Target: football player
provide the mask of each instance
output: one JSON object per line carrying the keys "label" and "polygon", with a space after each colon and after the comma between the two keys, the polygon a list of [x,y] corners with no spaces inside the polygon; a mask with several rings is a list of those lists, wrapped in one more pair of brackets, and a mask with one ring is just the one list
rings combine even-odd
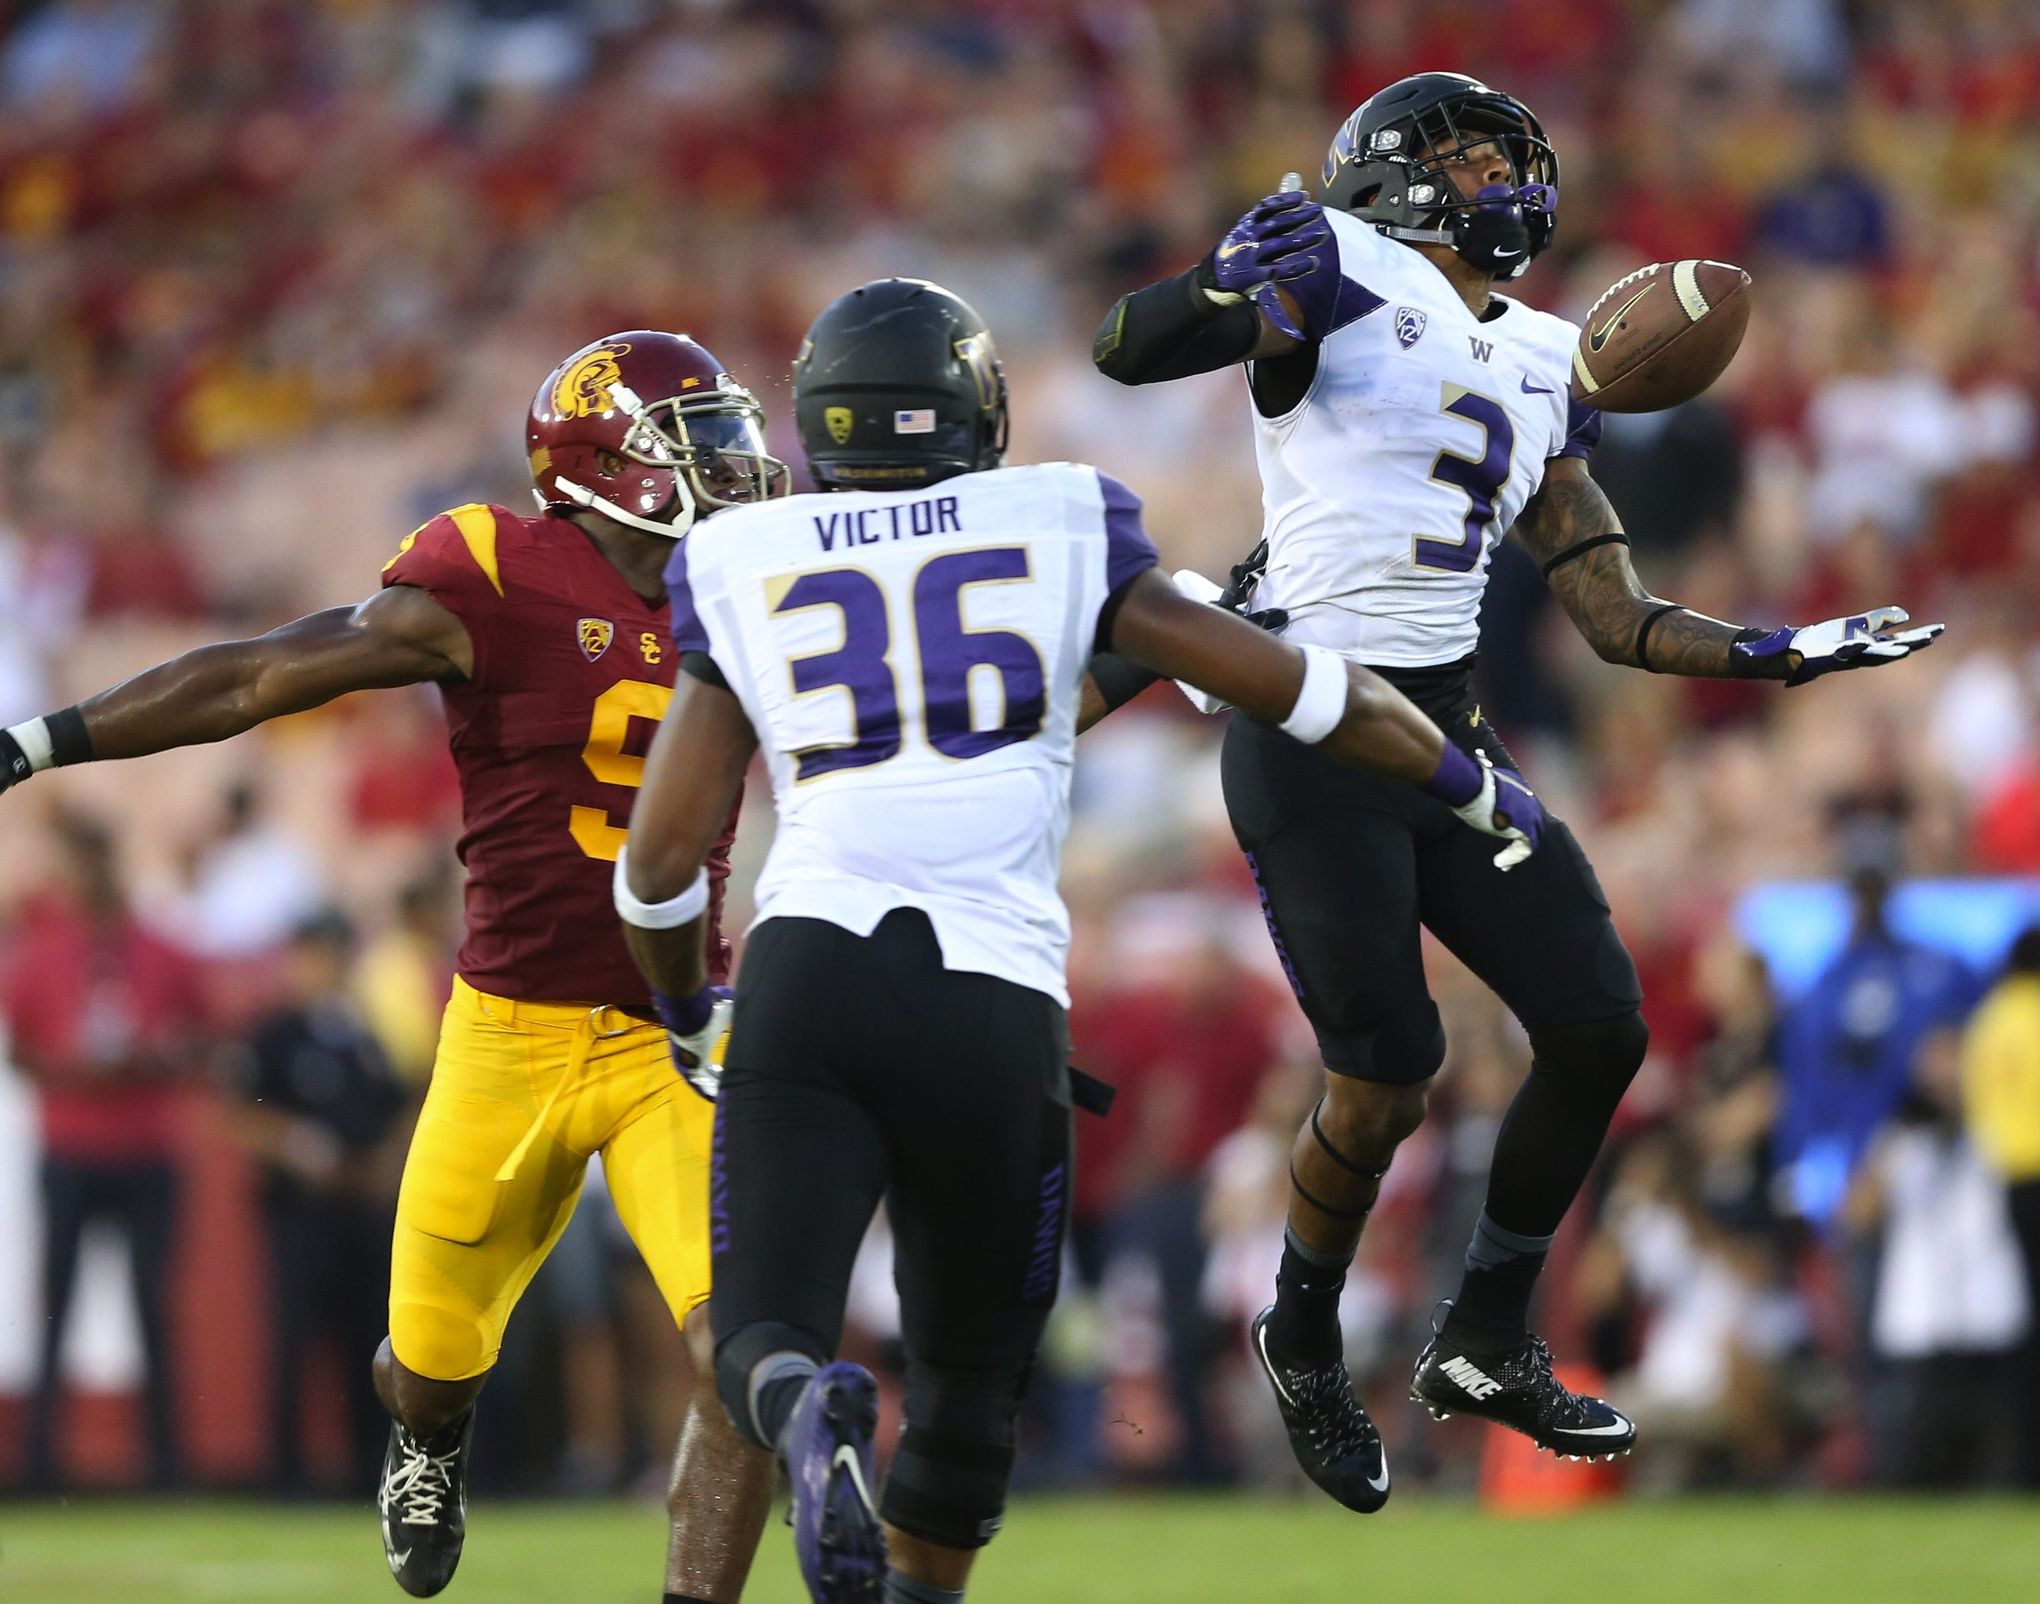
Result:
{"label": "football player", "polygon": [[[1511,528],[1601,658],[1662,673],[1806,682],[1824,673],[1893,662],[1930,643],[1939,626],[1910,629],[1896,607],[1801,628],[1738,627],[1654,597],[1636,579],[1622,526],[1587,470],[1601,420],[1568,394],[1578,327],[1495,292],[1550,244],[1558,215],[1559,160],[1525,104],[1463,75],[1433,71],[1386,86],[1346,119],[1323,166],[1321,199],[1291,188],[1257,203],[1196,268],[1128,295],[1106,315],[1094,352],[1102,372],[1133,385],[1244,363],[1264,495],[1264,542],[1236,589],[1303,641],[1372,667],[1411,696],[1460,746],[1511,763],[1468,692],[1492,547]],[[1526,1318],[1534,1279],[1647,1046],[1637,978],[1592,871],[1569,829],[1554,820],[1536,857],[1503,875],[1430,799],[1337,767],[1263,724],[1235,719],[1222,754],[1227,806],[1326,1065],[1322,1099],[1298,1136],[1277,1297],[1251,1330],[1301,1466],[1350,1509],[1373,1511],[1388,1497],[1388,1464],[1344,1367],[1336,1307],[1360,1233],[1396,1147],[1421,1121],[1445,1040],[1420,967],[1419,925],[1427,927],[1505,1001],[1529,1032],[1533,1066],[1504,1120],[1460,1291],[1416,1364],[1412,1392],[1437,1415],[1473,1414],[1513,1427],[1552,1451],[1593,1457],[1629,1448],[1635,1428],[1617,1409],[1561,1386]]]}
{"label": "football player", "polygon": [[[0,734],[0,787],[52,765],[125,758],[222,739],[357,690],[432,682],[441,688],[463,801],[467,926],[430,1084],[403,1173],[391,1271],[389,1335],[373,1363],[377,1391],[394,1419],[379,1502],[388,1566],[408,1593],[429,1597],[447,1585],[462,1550],[473,1411],[513,1308],[572,1214],[590,1155],[602,1154],[610,1191],[706,1378],[709,1373],[707,1191],[713,1084],[702,1068],[683,1080],[611,909],[610,882],[647,743],[671,696],[677,655],[668,630],[663,571],[676,543],[710,513],[783,491],[786,469],[764,449],[759,405],[700,344],[669,332],[636,331],[601,339],[565,360],[542,384],[528,414],[527,443],[539,517],[474,503],[437,516],[404,540],[370,600],[304,617],[258,639],[201,647],[74,706]],[[730,1604],[739,1597],[771,1493],[771,1459],[735,1436],[706,1385],[697,1387],[675,1463],[667,1598]],[[710,857],[718,904],[731,818],[727,810]],[[711,965],[726,956],[711,928]]]}
{"label": "football player", "polygon": [[[1102,709],[1085,676],[1096,646],[1218,694],[1312,752],[1426,788],[1487,834],[1536,834],[1537,804],[1449,741],[1399,693],[1320,646],[1293,646],[1181,594],[1159,575],[1134,496],[1090,466],[1004,467],[1006,383],[984,323],[956,296],[919,280],[888,279],[849,292],[820,314],[795,365],[795,411],[818,493],[725,514],[675,552],[667,577],[683,671],[678,703],[654,743],[614,885],[631,943],[670,1019],[707,1018],[714,1004],[708,861],[750,757],[763,747],[780,820],[759,893],[719,1104],[712,1194],[717,1382],[732,1420],[787,1461],[799,1562],[816,1601],[952,1604],[1002,1517],[1020,1393],[1056,1292],[1069,1202],[1072,1077],[1065,1067],[1067,916],[1056,888],[1079,712]],[[873,1382],[858,1366],[833,1362],[854,1254],[882,1195],[894,1231],[907,1375],[906,1421],[878,1516],[872,1497]]]}

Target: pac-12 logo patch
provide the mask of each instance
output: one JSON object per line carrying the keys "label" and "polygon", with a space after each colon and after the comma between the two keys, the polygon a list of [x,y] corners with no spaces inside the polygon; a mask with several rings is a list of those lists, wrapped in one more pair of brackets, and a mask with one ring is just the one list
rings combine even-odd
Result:
{"label": "pac-12 logo patch", "polygon": [[1395,317],[1394,330],[1396,337],[1403,348],[1409,349],[1422,337],[1427,325],[1427,314],[1422,309],[1406,306],[1398,306]]}
{"label": "pac-12 logo patch", "polygon": [[579,619],[577,626],[578,643],[586,658],[591,662],[597,660],[607,649],[613,640],[614,626],[610,620],[589,617]]}

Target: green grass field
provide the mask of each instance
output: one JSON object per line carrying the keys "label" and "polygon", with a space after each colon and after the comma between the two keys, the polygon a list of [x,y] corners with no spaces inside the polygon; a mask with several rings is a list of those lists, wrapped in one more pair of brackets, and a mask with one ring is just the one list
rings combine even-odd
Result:
{"label": "green grass field", "polygon": [[[1945,1604],[2040,1601],[2040,1501],[1762,1500],[1634,1504],[1544,1520],[1499,1520],[1454,1503],[1412,1497],[1376,1519],[1356,1519],[1315,1501],[1109,1497],[1017,1504],[1006,1534],[982,1563],[972,1604],[1195,1604],[1462,1604]],[[16,1604],[103,1604],[188,1600],[394,1604],[403,1597],[384,1574],[372,1517],[364,1512],[225,1504],[90,1503],[0,1506],[0,1602]],[[637,1505],[492,1504],[476,1508],[461,1574],[445,1596],[452,1604],[654,1604],[664,1536],[658,1512]],[[800,1604],[786,1532],[774,1525],[747,1598],[759,1604]]]}

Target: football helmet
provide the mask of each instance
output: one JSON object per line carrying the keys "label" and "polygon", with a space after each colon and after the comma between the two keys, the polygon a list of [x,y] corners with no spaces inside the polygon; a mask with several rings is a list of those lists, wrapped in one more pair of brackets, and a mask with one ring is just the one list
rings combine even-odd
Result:
{"label": "football helmet", "polygon": [[[1461,73],[1429,72],[1407,77],[1378,91],[1350,115],[1331,144],[1322,172],[1321,201],[1373,223],[1384,235],[1404,241],[1448,244],[1485,269],[1515,278],[1550,244],[1555,231],[1559,178],[1558,159],[1537,118],[1521,101]],[[1512,180],[1471,197],[1462,194],[1442,166],[1446,154],[1490,139],[1498,142],[1512,163]],[[1494,248],[1505,231],[1512,239],[1520,229],[1521,243]]]}
{"label": "football helmet", "polygon": [[530,407],[526,445],[536,499],[549,514],[593,510],[646,533],[679,539],[705,512],[780,495],[790,482],[787,467],[764,447],[762,408],[707,349],[682,334],[642,330],[609,335],[582,348],[557,366],[540,387]]}
{"label": "football helmet", "polygon": [[793,373],[795,416],[811,474],[818,483],[841,488],[905,487],[1001,465],[1007,444],[1007,386],[995,345],[982,319],[966,302],[940,286],[920,279],[890,278],[868,282],[838,298],[812,324],[796,358]]}

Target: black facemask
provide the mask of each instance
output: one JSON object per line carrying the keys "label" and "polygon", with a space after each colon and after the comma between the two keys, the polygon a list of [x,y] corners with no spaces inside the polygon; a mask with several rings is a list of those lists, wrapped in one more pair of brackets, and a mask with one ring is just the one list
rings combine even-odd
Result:
{"label": "black facemask", "polygon": [[1474,207],[1456,214],[1450,226],[1455,251],[1473,268],[1500,277],[1510,277],[1520,272],[1530,258],[1530,235],[1518,191],[1504,185],[1489,185],[1478,191]]}

